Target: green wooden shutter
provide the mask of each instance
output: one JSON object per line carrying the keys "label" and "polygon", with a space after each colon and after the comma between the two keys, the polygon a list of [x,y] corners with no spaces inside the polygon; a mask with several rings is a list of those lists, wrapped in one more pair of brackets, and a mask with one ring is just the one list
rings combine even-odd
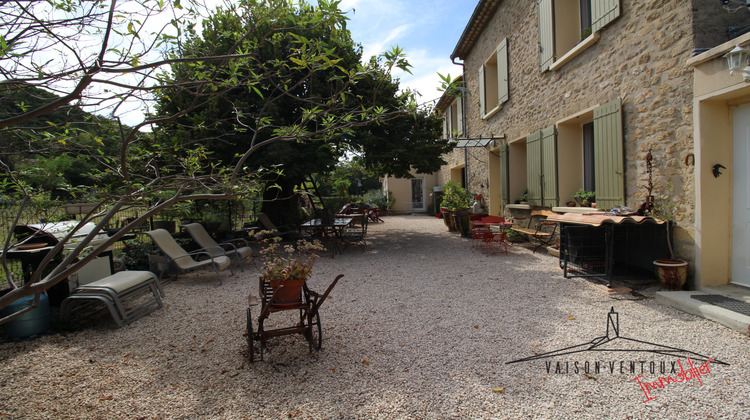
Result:
{"label": "green wooden shutter", "polygon": [[508,46],[507,37],[501,41],[496,50],[497,64],[498,98],[498,104],[501,105],[508,100],[509,96],[508,69]]}
{"label": "green wooden shutter", "polygon": [[540,131],[528,134],[526,142],[527,176],[527,182],[528,202],[532,205],[542,205],[542,160],[541,139],[542,133]]}
{"label": "green wooden shutter", "polygon": [[620,0],[591,0],[592,29],[592,33],[602,28],[619,16],[620,16]]}
{"label": "green wooden shutter", "polygon": [[624,169],[623,134],[621,100],[619,98],[594,109],[594,165],[596,185],[596,198],[597,208],[611,209],[615,206],[625,206]]}
{"label": "green wooden shutter", "polygon": [[484,64],[479,69],[478,80],[479,90],[478,94],[479,98],[480,116],[483,119],[485,115],[485,91],[484,68]]}
{"label": "green wooden shutter", "polygon": [[448,138],[455,138],[454,134],[455,128],[453,125],[453,113],[452,106],[448,106],[447,110],[446,111],[446,119],[448,122]]}
{"label": "green wooden shutter", "polygon": [[457,107],[456,126],[457,124],[456,130],[459,137],[464,135],[463,128],[463,98],[459,96],[456,100]]}
{"label": "green wooden shutter", "polygon": [[554,126],[542,129],[541,134],[542,171],[542,205],[551,207],[558,205],[557,159],[557,154],[556,131]]}
{"label": "green wooden shutter", "polygon": [[499,173],[500,191],[501,203],[504,205],[509,203],[509,192],[510,188],[509,177],[509,146],[506,144],[502,144],[500,148],[500,162]]}
{"label": "green wooden shutter", "polygon": [[554,60],[554,25],[552,0],[537,0],[539,40],[538,41],[539,47],[540,69],[542,72],[547,71]]}

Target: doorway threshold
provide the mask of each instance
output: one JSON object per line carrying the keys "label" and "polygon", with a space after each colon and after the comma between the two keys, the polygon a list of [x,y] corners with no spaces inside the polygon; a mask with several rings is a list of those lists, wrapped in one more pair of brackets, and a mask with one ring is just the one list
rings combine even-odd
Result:
{"label": "doorway threshold", "polygon": [[[688,313],[702,317],[719,323],[743,334],[750,336],[750,316],[721,306],[727,306],[703,301],[712,300],[731,303],[729,299],[736,301],[735,308],[739,308],[745,304],[750,305],[750,289],[732,284],[727,285],[707,287],[697,291],[661,291],[656,293],[656,300],[662,303]],[[710,298],[711,295],[718,295],[720,298]]]}

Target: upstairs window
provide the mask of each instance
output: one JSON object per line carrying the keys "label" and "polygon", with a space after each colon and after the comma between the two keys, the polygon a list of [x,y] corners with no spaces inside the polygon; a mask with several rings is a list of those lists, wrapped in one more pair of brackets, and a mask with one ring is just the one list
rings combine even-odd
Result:
{"label": "upstairs window", "polygon": [[446,110],[444,116],[444,121],[443,130],[444,138],[455,138],[463,136],[463,99],[458,96]]}
{"label": "upstairs window", "polygon": [[536,0],[538,13],[540,62],[541,71],[555,70],[597,41],[599,36],[598,31],[620,15],[620,0]]}
{"label": "upstairs window", "polygon": [[486,118],[492,115],[500,109],[503,103],[509,99],[508,66],[508,46],[507,39],[503,39],[489,58],[484,63],[480,68],[478,77],[479,83],[480,118]]}

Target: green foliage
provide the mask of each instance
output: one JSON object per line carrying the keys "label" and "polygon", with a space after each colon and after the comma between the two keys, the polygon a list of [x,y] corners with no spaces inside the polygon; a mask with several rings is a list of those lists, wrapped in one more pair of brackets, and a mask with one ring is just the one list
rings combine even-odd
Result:
{"label": "green foliage", "polygon": [[441,85],[438,91],[443,91],[446,95],[454,97],[462,97],[468,95],[470,92],[464,85],[463,79],[460,75],[455,78],[451,78],[450,74],[443,75],[438,72],[438,75],[441,81]]}
{"label": "green foliage", "polygon": [[[354,196],[365,191],[379,188],[381,184],[379,175],[370,170],[366,169],[362,163],[361,159],[355,157],[350,160],[340,161],[332,172],[317,177],[319,191],[325,195],[338,195],[339,191],[337,186],[340,180],[346,180],[347,190],[348,195]],[[361,182],[361,188],[357,185]]]}
{"label": "green foliage", "polygon": [[[106,170],[108,162],[112,161],[111,157],[117,154],[120,145],[119,128],[117,122],[87,113],[77,106],[60,107],[48,115],[27,121],[25,130],[12,130],[0,131],[0,155],[9,168],[24,174],[24,180],[31,187],[55,192],[58,196],[70,198],[65,192],[70,186],[86,185],[91,186],[99,183],[101,174]],[[59,99],[56,95],[29,85],[21,84],[0,87],[0,119],[6,118],[24,110],[41,106],[47,101]]]}
{"label": "green foliage", "polygon": [[387,209],[388,205],[388,200],[385,194],[382,189],[373,189],[375,190],[370,190],[364,193],[361,198],[361,202],[368,203],[382,210]]}
{"label": "green foliage", "polygon": [[387,206],[388,209],[392,208],[394,206],[396,201],[394,197],[393,199],[393,193],[390,191],[388,191],[388,195]]}
{"label": "green foliage", "polygon": [[584,189],[580,189],[571,196],[574,198],[580,200],[580,201],[583,205],[587,205],[595,201],[595,192],[593,191],[585,191]]}
{"label": "green foliage", "polygon": [[[408,71],[409,65],[401,48],[395,47],[362,65],[361,48],[355,44],[345,26],[345,17],[338,8],[338,2],[321,2],[316,7],[303,3],[293,8],[284,3],[257,1],[244,1],[220,10],[203,24],[203,33],[191,33],[183,49],[174,51],[175,56],[185,57],[228,54],[233,50],[253,54],[252,58],[237,60],[228,68],[220,68],[219,64],[188,61],[175,64],[172,68],[176,80],[205,80],[208,85],[200,91],[193,92],[182,89],[169,89],[159,93],[157,110],[160,115],[171,115],[194,103],[199,103],[195,111],[168,124],[162,124],[156,135],[159,140],[181,144],[205,144],[213,159],[224,164],[233,163],[246,158],[243,164],[252,170],[277,166],[283,168],[283,175],[272,180],[278,190],[267,192],[263,210],[269,214],[284,213],[286,207],[275,200],[293,195],[293,186],[302,184],[307,174],[331,172],[346,153],[357,155],[362,170],[381,175],[388,173],[408,177],[411,167],[427,173],[437,170],[445,163],[440,156],[450,149],[446,142],[438,142],[441,121],[426,110],[417,110],[411,92],[399,92],[398,82],[389,73],[396,68]],[[264,153],[248,156],[236,153],[264,144]],[[333,185],[345,177],[334,176],[326,193],[339,195],[339,189]],[[355,193],[355,178],[348,177],[347,193]],[[206,94],[210,89],[222,94]],[[277,141],[281,137],[292,141]]]}
{"label": "green foliage", "polygon": [[449,181],[442,187],[443,195],[441,206],[453,212],[469,209],[472,197],[470,193],[453,181]]}
{"label": "green foliage", "polygon": [[[209,12],[198,0],[125,2],[44,1],[0,2],[0,24],[5,30],[0,41],[0,64],[5,71],[0,101],[0,161],[2,193],[27,198],[37,189],[62,188],[72,193],[91,191],[108,210],[101,220],[114,225],[119,209],[130,205],[148,207],[138,217],[146,219],[181,201],[256,196],[263,184],[264,212],[282,217],[295,211],[294,188],[306,174],[330,172],[344,154],[361,155],[365,169],[401,175],[413,167],[426,173],[438,168],[448,144],[432,141],[439,136],[440,124],[436,117],[416,107],[413,93],[400,91],[390,72],[410,69],[402,49],[396,47],[362,65],[361,47],[355,44],[346,28],[346,16],[338,9],[339,1],[320,1],[315,5],[285,0],[236,0]],[[0,297],[0,309],[23,295],[46,289],[64,279],[63,268],[46,265],[33,272],[29,284]],[[117,119],[134,109],[146,110],[142,120],[127,128]],[[82,112],[83,108],[113,115],[110,120]],[[78,260],[65,268],[78,269],[86,261]],[[119,230],[112,241],[124,234],[135,225]],[[32,172],[31,167],[49,172],[47,177]],[[103,252],[104,246],[92,250],[91,256]],[[65,257],[74,262],[77,251]],[[35,57],[44,57],[44,61],[30,62]],[[81,184],[92,188],[72,189]]]}
{"label": "green foliage", "polygon": [[123,250],[122,258],[127,270],[149,270],[149,264],[148,255],[153,253],[152,244],[140,242],[133,240],[129,241],[126,241]]}
{"label": "green foliage", "polygon": [[674,188],[672,182],[668,181],[664,189],[664,193],[661,195],[655,198],[653,212],[654,217],[668,222],[672,222],[682,215],[679,210],[679,201],[673,195]]}

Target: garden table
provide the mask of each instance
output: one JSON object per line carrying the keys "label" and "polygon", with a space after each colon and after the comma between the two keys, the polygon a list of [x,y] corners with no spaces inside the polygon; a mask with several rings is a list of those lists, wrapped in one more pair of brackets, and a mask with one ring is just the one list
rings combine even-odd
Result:
{"label": "garden table", "polygon": [[312,219],[300,225],[300,228],[304,230],[310,231],[313,237],[321,237],[324,241],[333,243],[334,253],[338,250],[341,255],[342,252],[338,244],[340,240],[341,234],[345,228],[351,224],[354,219],[354,216],[337,216],[328,223],[324,223],[322,218],[318,218]]}

